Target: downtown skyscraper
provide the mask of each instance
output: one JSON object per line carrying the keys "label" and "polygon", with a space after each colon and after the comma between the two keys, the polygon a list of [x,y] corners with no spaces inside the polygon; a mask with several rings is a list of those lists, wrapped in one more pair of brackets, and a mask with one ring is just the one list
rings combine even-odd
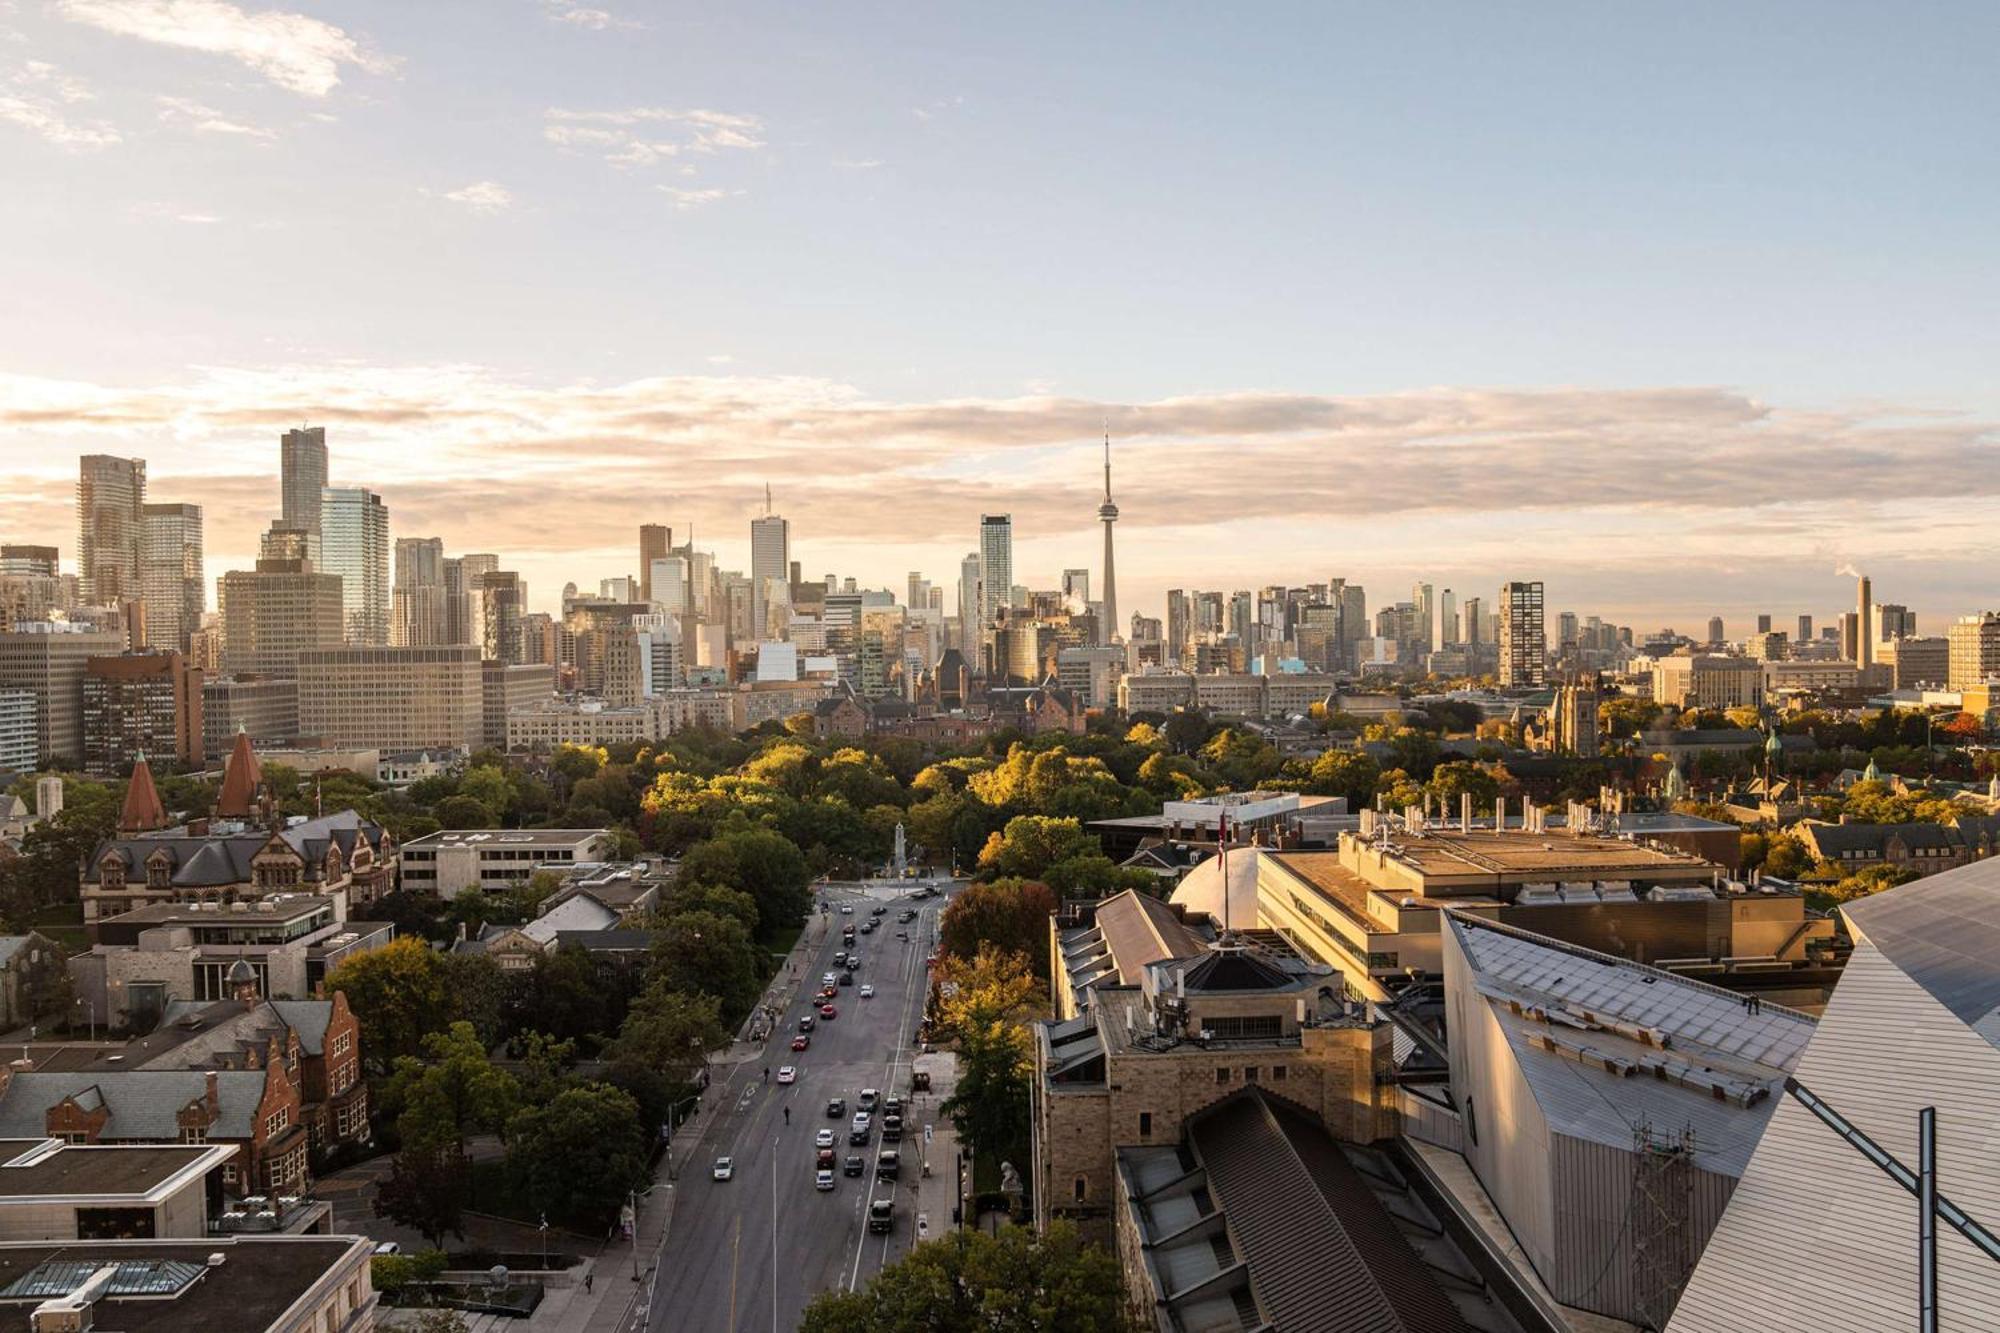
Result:
{"label": "downtown skyscraper", "polygon": [[1118,619],[1115,574],[1113,529],[1120,512],[1112,497],[1111,478],[1110,442],[1108,432],[1105,438],[1104,474],[1104,500],[1098,511],[1104,536],[1101,614],[1099,618],[1098,640],[1101,645],[1111,644],[1118,636]]}
{"label": "downtown skyscraper", "polygon": [[89,604],[110,605],[141,598],[140,549],[146,489],[146,465],[144,459],[127,459],[104,455],[86,455],[81,458],[77,495],[79,530],[78,558],[81,594]]}
{"label": "downtown skyscraper", "polygon": [[323,493],[329,482],[328,457],[324,428],[302,428],[284,432],[281,438],[281,521],[289,528],[314,532],[319,528]]}
{"label": "downtown skyscraper", "polygon": [[998,620],[1000,612],[1010,604],[1012,595],[1012,539],[1011,516],[1007,514],[986,514],[981,516],[979,549],[982,567],[982,594],[981,619],[987,625]]}
{"label": "downtown skyscraper", "polygon": [[390,614],[390,547],[388,511],[378,494],[359,487],[324,488],[321,492],[318,519],[321,553],[318,570],[342,578],[343,641],[358,646],[383,646],[389,642]]}
{"label": "downtown skyscraper", "polygon": [[767,485],[764,515],[751,520],[751,587],[753,628],[758,639],[770,637],[769,619],[776,596],[775,583],[785,586],[785,605],[789,607],[790,556],[788,519],[773,513],[770,492]]}
{"label": "downtown skyscraper", "polygon": [[141,595],[146,605],[144,643],[147,648],[187,652],[191,637],[199,627],[205,604],[203,513],[201,505],[176,503],[148,503],[143,505],[140,545]]}

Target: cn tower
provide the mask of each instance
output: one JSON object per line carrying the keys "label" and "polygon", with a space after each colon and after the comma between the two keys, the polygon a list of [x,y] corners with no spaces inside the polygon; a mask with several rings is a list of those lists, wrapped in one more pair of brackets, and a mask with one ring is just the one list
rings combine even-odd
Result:
{"label": "cn tower", "polygon": [[1113,529],[1120,513],[1111,495],[1111,469],[1109,436],[1107,428],[1104,445],[1104,501],[1098,510],[1104,533],[1101,615],[1099,627],[1099,642],[1103,645],[1110,645],[1119,639],[1116,595]]}

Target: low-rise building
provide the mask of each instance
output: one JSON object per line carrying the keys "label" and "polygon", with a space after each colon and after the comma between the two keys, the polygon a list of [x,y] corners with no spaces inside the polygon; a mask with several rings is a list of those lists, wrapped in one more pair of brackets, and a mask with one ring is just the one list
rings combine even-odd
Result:
{"label": "low-rise building", "polygon": [[404,890],[451,899],[466,891],[498,892],[521,885],[542,868],[563,872],[580,863],[601,862],[611,842],[608,830],[523,829],[519,830],[441,831],[413,841],[401,848],[401,884]]}
{"label": "low-rise building", "polygon": [[37,1241],[88,1241],[145,1238],[201,1240],[219,1220],[210,1202],[221,1198],[221,1166],[237,1157],[236,1146],[225,1143],[157,1145],[87,1145],[41,1136],[0,1141],[0,1246]]}
{"label": "low-rise building", "polygon": [[61,947],[43,935],[31,931],[24,934],[0,936],[0,1029],[12,1029],[46,1017],[64,1000],[65,954]]}
{"label": "low-rise building", "polygon": [[342,911],[371,902],[394,884],[399,847],[389,831],[349,810],[289,824],[274,832],[235,821],[203,821],[151,833],[115,838],[99,845],[84,868],[80,887],[86,927],[147,905],[209,903],[224,907],[275,893],[301,891],[338,897]]}
{"label": "low-rise building", "polygon": [[1158,900],[1128,890],[1102,902],[1076,905],[1052,921],[1052,987],[1065,1017],[1037,1025],[1032,1100],[1034,1195],[1038,1225],[1066,1217],[1100,1240],[1109,1240],[1122,1198],[1116,1170],[1119,1149],[1179,1143],[1187,1121],[1204,1108],[1248,1085],[1266,1086],[1317,1117],[1337,1138],[1370,1143],[1393,1129],[1388,1097],[1376,1077],[1387,1070],[1392,1046],[1388,1027],[1341,1003],[1329,972],[1302,959],[1270,933],[1217,936],[1209,922],[1192,923]]}
{"label": "low-rise building", "polygon": [[650,700],[618,707],[599,699],[587,698],[561,699],[549,698],[510,711],[506,717],[504,745],[511,752],[549,754],[562,745],[601,747],[650,742],[665,736],[661,706]]}
{"label": "low-rise building", "polygon": [[67,960],[71,981],[87,1022],[114,1030],[151,1030],[178,1003],[209,1004],[233,997],[239,988],[230,975],[247,976],[259,995],[285,1000],[305,1000],[321,995],[326,977],[346,958],[384,947],[395,937],[390,923],[349,921],[340,914],[338,898],[314,894],[287,894],[255,901],[199,902],[142,907],[100,923],[92,948]]}
{"label": "low-rise building", "polygon": [[371,1279],[372,1242],[360,1236],[287,1236],[145,1239],[0,1244],[0,1301],[10,1305],[8,1327],[36,1333],[72,1333],[93,1328],[116,1329],[123,1333],[185,1333],[211,1329],[239,1333],[370,1333],[376,1326],[377,1298]]}
{"label": "low-rise building", "polygon": [[1652,671],[1652,698],[1659,703],[1680,708],[1725,709],[1761,706],[1764,696],[1764,673],[1767,668],[1790,664],[1770,663],[1718,654],[1668,655],[1655,660]]}

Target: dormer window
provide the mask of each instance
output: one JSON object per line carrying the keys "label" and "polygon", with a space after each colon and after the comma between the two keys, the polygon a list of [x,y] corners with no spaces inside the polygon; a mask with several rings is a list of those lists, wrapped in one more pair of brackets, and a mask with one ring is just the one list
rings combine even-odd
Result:
{"label": "dormer window", "polygon": [[102,887],[108,889],[123,889],[125,882],[125,866],[121,858],[114,855],[105,859],[100,866],[100,882]]}
{"label": "dormer window", "polygon": [[163,854],[157,854],[148,860],[146,868],[147,884],[150,889],[166,889],[171,887],[171,878],[172,868],[168,858]]}

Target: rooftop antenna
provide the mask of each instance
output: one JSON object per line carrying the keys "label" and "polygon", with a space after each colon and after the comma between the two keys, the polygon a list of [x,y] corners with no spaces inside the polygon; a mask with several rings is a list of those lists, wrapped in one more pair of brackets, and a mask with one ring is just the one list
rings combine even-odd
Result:
{"label": "rooftop antenna", "polygon": [[767,480],[765,487],[765,517],[771,517],[773,508],[771,487]]}
{"label": "rooftop antenna", "polygon": [[1105,497],[1106,502],[1111,502],[1111,471],[1110,444],[1107,417],[1105,421],[1104,438],[1104,463]]}

